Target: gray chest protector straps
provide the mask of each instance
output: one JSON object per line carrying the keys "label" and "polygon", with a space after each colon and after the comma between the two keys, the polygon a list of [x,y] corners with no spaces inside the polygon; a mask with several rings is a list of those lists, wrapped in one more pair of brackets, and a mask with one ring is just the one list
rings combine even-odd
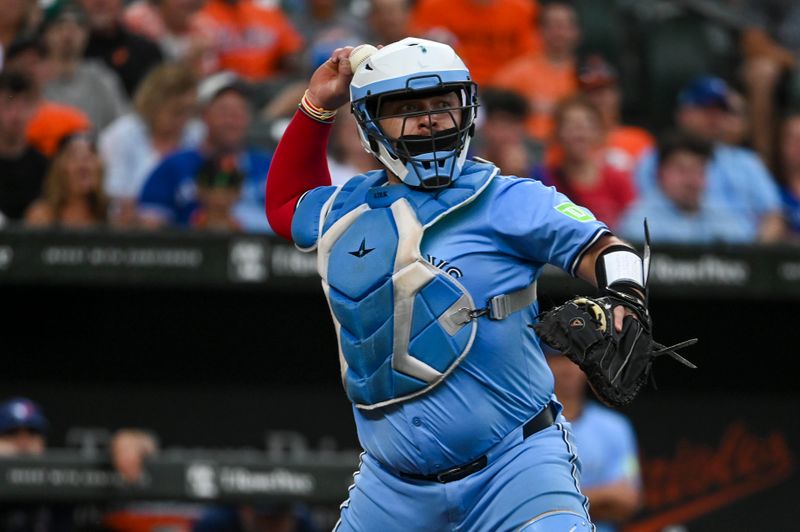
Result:
{"label": "gray chest protector straps", "polygon": [[489,299],[486,307],[482,308],[474,309],[463,307],[445,316],[445,321],[449,321],[452,326],[457,327],[481,316],[486,316],[492,320],[501,320],[505,319],[513,313],[526,307],[534,303],[537,298],[537,282],[536,281],[523,288],[507,294],[500,294]]}

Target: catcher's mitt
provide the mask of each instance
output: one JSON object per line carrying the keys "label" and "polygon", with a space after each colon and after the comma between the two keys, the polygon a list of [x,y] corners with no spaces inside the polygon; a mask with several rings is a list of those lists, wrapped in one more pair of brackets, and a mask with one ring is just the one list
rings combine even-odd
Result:
{"label": "catcher's mitt", "polygon": [[[628,300],[611,297],[592,298],[578,297],[542,315],[539,322],[531,326],[545,343],[562,352],[585,372],[591,387],[599,399],[606,404],[613,407],[623,406],[631,402],[648,379],[654,359],[666,353],[690,368],[696,368],[693,364],[676,353],[675,350],[696,343],[696,338],[667,348],[651,339],[651,321],[647,309]],[[616,331],[614,325],[613,308],[621,304],[635,312],[638,318],[629,315],[624,318],[621,333]]]}

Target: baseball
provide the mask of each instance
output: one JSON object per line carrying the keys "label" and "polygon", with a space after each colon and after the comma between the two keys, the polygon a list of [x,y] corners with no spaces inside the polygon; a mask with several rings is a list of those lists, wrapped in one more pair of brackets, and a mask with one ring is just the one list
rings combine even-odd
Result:
{"label": "baseball", "polygon": [[368,44],[363,44],[354,48],[349,55],[349,61],[353,72],[367,59],[373,54],[379,50],[375,47]]}

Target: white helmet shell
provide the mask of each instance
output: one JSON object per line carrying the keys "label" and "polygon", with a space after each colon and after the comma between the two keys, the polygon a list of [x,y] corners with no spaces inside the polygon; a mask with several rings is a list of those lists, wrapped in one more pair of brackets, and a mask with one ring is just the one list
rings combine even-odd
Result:
{"label": "white helmet shell", "polygon": [[[477,105],[476,87],[464,63],[450,46],[430,40],[410,37],[386,46],[374,53],[359,65],[350,84],[352,109],[358,123],[362,145],[392,172],[408,185],[426,188],[437,188],[445,186],[458,177],[466,157],[473,132]],[[461,123],[457,128],[458,141],[446,149],[435,148],[431,141],[432,153],[413,156],[409,154],[402,155],[396,147],[396,139],[390,139],[381,129],[378,122],[378,103],[383,95],[407,96],[449,89],[459,92],[461,100]]]}

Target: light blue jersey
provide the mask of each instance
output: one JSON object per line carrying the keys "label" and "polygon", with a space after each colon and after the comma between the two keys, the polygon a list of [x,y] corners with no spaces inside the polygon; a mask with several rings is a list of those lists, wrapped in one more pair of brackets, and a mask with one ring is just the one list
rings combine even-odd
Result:
{"label": "light blue jersey", "polygon": [[[581,484],[584,489],[624,481],[639,486],[641,482],[636,440],[633,428],[628,419],[621,414],[594,402],[586,402],[579,418],[570,422],[582,464]],[[609,523],[596,522],[597,532],[614,532],[617,528]]]}
{"label": "light blue jersey", "polygon": [[[713,209],[717,206],[724,205],[737,213],[747,225],[746,232],[750,234],[757,234],[761,218],[766,214],[781,212],[781,201],[777,185],[767,169],[755,153],[748,149],[722,144],[716,144],[707,168],[707,188],[704,195],[704,208]],[[652,192],[658,190],[657,175],[657,152],[651,151],[643,156],[636,169],[636,182],[640,198],[648,198]]]}
{"label": "light blue jersey", "polygon": [[[539,305],[534,303],[501,320],[477,317],[477,333],[463,361],[436,386],[413,398],[376,409],[353,408],[360,442],[367,455],[361,481],[372,486],[359,504],[371,531],[384,525],[376,490],[386,489],[388,498],[414,486],[416,480],[377,481],[376,477],[404,473],[428,475],[469,463],[484,455],[490,456],[488,467],[480,475],[503,469],[510,485],[518,485],[497,510],[507,507],[530,518],[554,508],[566,508],[586,515],[578,482],[579,465],[572,449],[568,428],[560,424],[542,432],[553,433],[521,440],[521,426],[541,411],[553,398],[553,379],[533,330],[527,326],[535,321]],[[459,283],[480,307],[497,294],[508,294],[529,286],[538,278],[545,263],[553,264],[574,275],[585,252],[609,230],[603,223],[551,187],[532,180],[496,176],[476,194],[424,229],[418,250],[424,260]],[[310,191],[299,203],[293,219],[292,234],[300,249],[314,249],[331,228],[326,225],[326,216],[332,211],[345,218],[335,207],[347,203],[348,186],[341,189],[323,187]],[[421,192],[402,185],[388,185],[384,173],[367,197],[407,198],[411,206],[418,203],[414,195],[435,195],[447,192]],[[507,453],[521,453],[520,466],[531,474],[553,479],[531,488],[534,478],[516,477],[514,464],[499,459]],[[382,242],[366,242],[361,236],[345,233],[353,249],[346,253],[360,257],[379,247]],[[493,165],[466,162],[460,178],[494,169]],[[556,454],[550,465],[537,464],[546,447]],[[336,272],[325,271],[323,277],[333,278]],[[380,206],[371,199],[370,212]],[[452,484],[468,484],[469,477]],[[502,490],[505,481],[497,483],[496,490]],[[359,275],[351,266],[349,275]],[[347,212],[358,215],[356,207]]]}

